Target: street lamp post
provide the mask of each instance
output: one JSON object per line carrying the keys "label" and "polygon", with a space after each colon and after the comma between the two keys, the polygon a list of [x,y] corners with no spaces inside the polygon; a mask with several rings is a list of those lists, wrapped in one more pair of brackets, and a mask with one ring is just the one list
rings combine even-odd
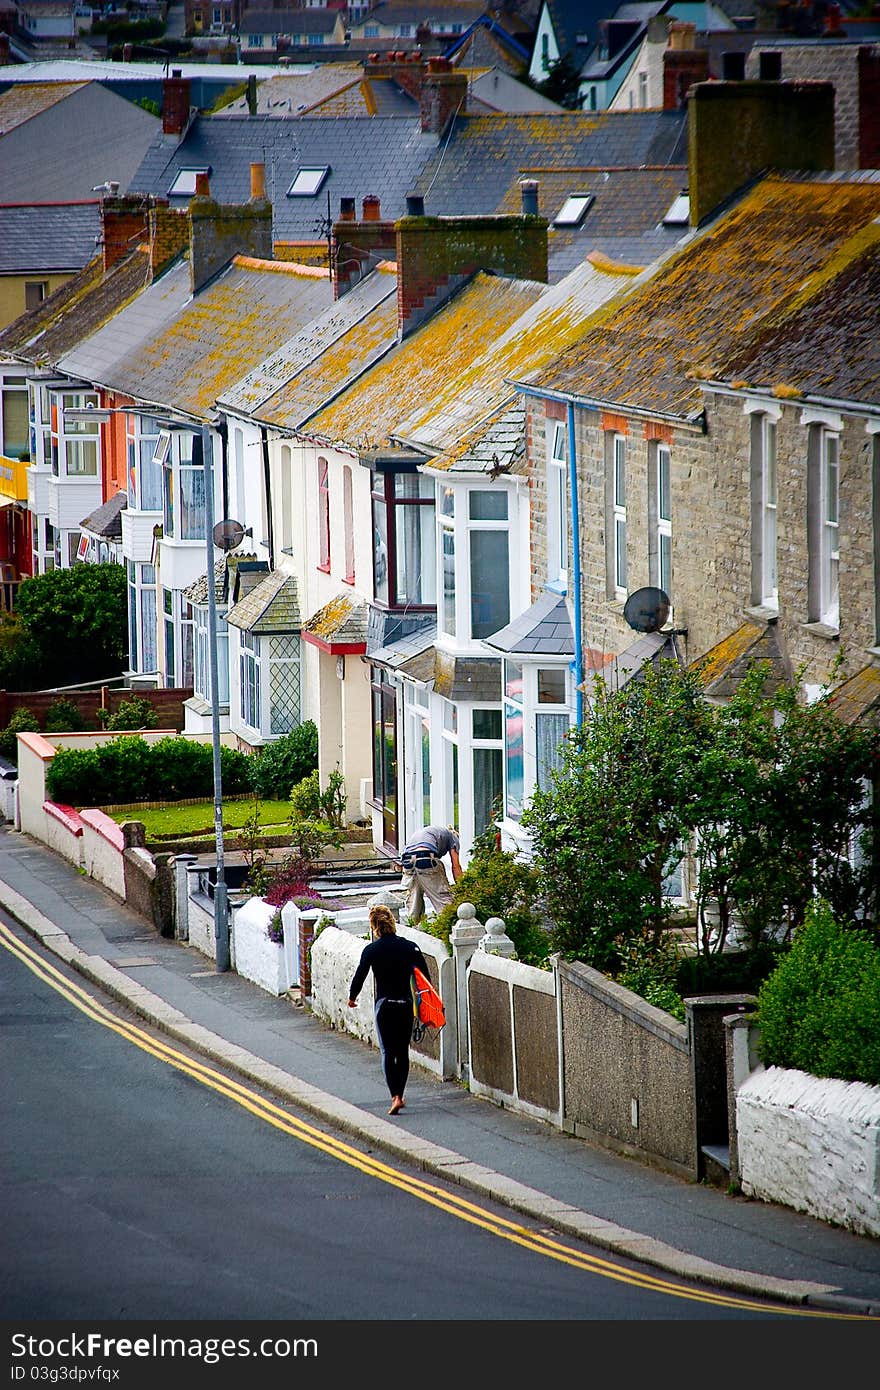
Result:
{"label": "street lamp post", "polygon": [[219,697],[216,596],[214,561],[213,470],[213,438],[209,428],[203,427],[201,433],[201,445],[204,474],[206,531],[208,599],[208,639],[211,694],[214,806],[214,816],[216,851],[216,880],[214,894],[214,922],[217,970],[226,972],[230,967],[228,899],[224,862]]}

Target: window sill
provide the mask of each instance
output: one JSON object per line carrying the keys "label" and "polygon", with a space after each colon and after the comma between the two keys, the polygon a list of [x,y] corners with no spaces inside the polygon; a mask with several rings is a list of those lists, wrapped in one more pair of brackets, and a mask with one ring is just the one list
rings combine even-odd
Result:
{"label": "window sill", "polygon": [[743,610],[744,614],[749,617],[763,622],[772,623],[777,622],[779,617],[779,609],[768,605],[755,605],[747,607]]}
{"label": "window sill", "polygon": [[606,607],[608,611],[618,616],[623,616],[626,602],[625,598],[615,598],[606,600]]}
{"label": "window sill", "polygon": [[330,575],[330,565],[329,563],[325,565],[323,564],[318,564],[316,568],[319,572]]}
{"label": "window sill", "polygon": [[346,585],[353,587],[355,586],[355,576],[343,576],[341,582]]}
{"label": "window sill", "polygon": [[838,627],[834,627],[822,622],[809,622],[800,624],[801,630],[819,638],[825,640],[834,641],[839,640],[840,635],[840,631]]}

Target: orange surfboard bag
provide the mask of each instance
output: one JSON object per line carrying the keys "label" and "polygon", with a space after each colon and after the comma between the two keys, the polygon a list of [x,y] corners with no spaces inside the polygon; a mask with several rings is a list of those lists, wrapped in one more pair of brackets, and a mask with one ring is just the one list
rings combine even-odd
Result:
{"label": "orange surfboard bag", "polygon": [[412,986],[414,1009],[414,1020],[413,1037],[415,1041],[420,1041],[426,1027],[443,1028],[446,1022],[444,1006],[440,995],[425,976],[418,968],[414,968]]}

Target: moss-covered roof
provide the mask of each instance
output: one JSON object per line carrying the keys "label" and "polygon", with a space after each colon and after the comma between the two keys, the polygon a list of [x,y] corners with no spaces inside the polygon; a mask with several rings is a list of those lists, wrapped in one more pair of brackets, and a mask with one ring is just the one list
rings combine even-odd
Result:
{"label": "moss-covered roof", "polygon": [[764,179],[729,212],[667,259],[636,294],[597,313],[579,340],[532,380],[540,387],[621,407],[634,406],[672,416],[689,417],[700,407],[700,379],[716,377],[719,365],[757,340],[812,279],[815,286],[825,273],[838,274],[865,249],[864,238],[880,211],[880,183],[773,176]]}
{"label": "moss-covered roof", "polygon": [[767,678],[764,689],[769,694],[783,684],[789,683],[792,676],[791,667],[780,644],[777,624],[747,621],[690,664],[700,682],[705,693],[709,698],[725,699],[732,696],[745,675],[757,663],[766,664]]}
{"label": "moss-covered roof", "polygon": [[242,630],[261,635],[298,632],[302,626],[295,578],[280,571],[274,571],[261,579],[227,612],[227,623]]}

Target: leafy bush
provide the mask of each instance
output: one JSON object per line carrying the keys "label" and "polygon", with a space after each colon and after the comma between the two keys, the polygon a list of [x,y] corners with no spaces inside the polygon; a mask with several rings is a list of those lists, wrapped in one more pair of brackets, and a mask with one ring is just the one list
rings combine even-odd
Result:
{"label": "leafy bush", "polygon": [[316,769],[292,789],[290,793],[292,821],[326,821],[330,827],[338,829],[344,828],[346,803],[343,774],[337,769],[330,773],[326,790],[321,790],[318,770]]}
{"label": "leafy bush", "polygon": [[880,1085],[880,953],[867,931],[839,925],[824,899],[812,903],[786,957],[759,989],[757,1019],[761,1029],[760,1050],[764,1064],[797,1069],[814,1076]]}
{"label": "leafy bush", "polygon": [[253,756],[251,784],[254,791],[265,798],[288,797],[292,789],[304,780],[318,765],[318,731],[313,721],[305,721],[290,733],[267,745]]}
{"label": "leafy bush", "polygon": [[683,1000],[677,986],[677,972],[680,963],[677,948],[667,937],[657,945],[644,938],[629,943],[624,955],[621,967],[616,977],[617,983],[629,989],[650,1004],[661,1009],[680,1021],[685,1019],[685,1009]]}
{"label": "leafy bush", "polygon": [[541,967],[546,964],[550,949],[550,942],[535,904],[537,896],[537,875],[534,869],[510,853],[492,848],[476,854],[452,888],[452,902],[423,928],[449,945],[451,931],[457,919],[457,906],[463,902],[471,902],[475,907],[478,920],[484,923],[491,917],[502,917],[508,935],[514,943],[518,960]]}
{"label": "leafy bush", "polygon": [[63,698],[55,701],[49,706],[46,712],[44,728],[48,732],[73,732],[82,730],[86,725],[77,705],[69,700]]}
{"label": "leafy bush", "polygon": [[28,578],[19,585],[15,613],[2,623],[3,637],[0,647],[0,685],[8,689],[28,690],[107,679],[121,673],[128,653],[126,567],[115,563],[77,565]]}
{"label": "leafy bush", "polygon": [[[46,782],[47,794],[51,799],[76,806],[94,806],[152,800],[160,801],[214,796],[212,746],[179,736],[169,736],[151,744],[137,735],[114,739],[92,749],[62,749],[57,752],[47,771]],[[224,794],[233,795],[249,790],[250,756],[232,749],[221,748],[221,781]]]}
{"label": "leafy bush", "polygon": [[0,755],[17,764],[17,732],[30,731],[34,732],[39,731],[39,724],[35,716],[27,707],[18,706],[13,712],[8,725],[0,734]]}
{"label": "leafy bush", "polygon": [[678,993],[683,997],[715,993],[756,993],[764,981],[777,967],[788,948],[769,942],[759,942],[751,950],[741,950],[708,956],[702,955],[683,957],[677,964],[675,983]]}
{"label": "leafy bush", "polygon": [[106,721],[106,728],[115,731],[154,728],[158,726],[158,717],[150,701],[144,697],[134,696],[129,699],[121,701],[117,709]]}

